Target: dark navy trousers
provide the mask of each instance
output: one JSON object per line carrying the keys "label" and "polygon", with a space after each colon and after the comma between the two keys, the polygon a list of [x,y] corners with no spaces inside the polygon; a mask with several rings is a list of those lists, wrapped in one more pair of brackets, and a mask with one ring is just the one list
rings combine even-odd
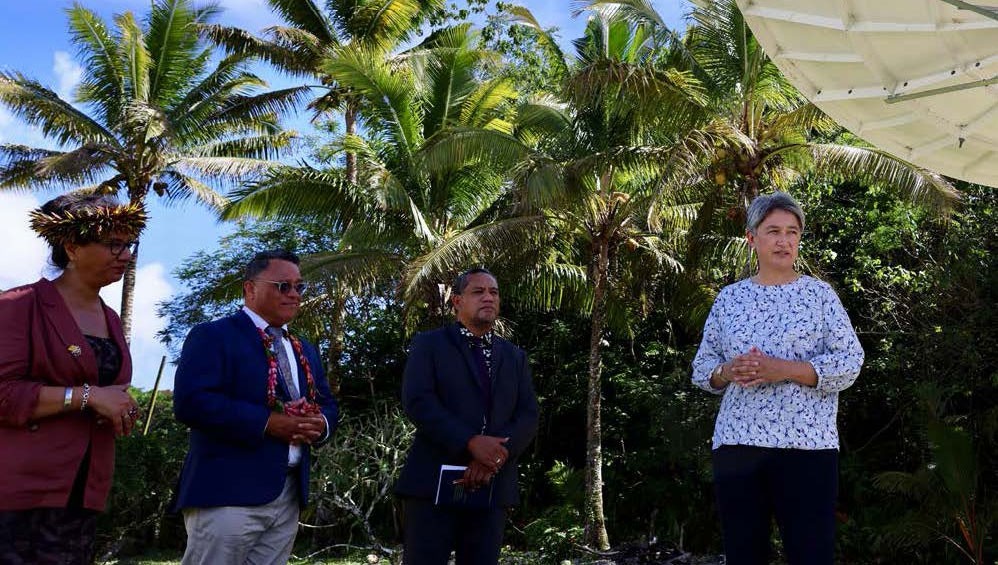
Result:
{"label": "dark navy trousers", "polygon": [[498,562],[506,517],[506,509],[501,507],[488,510],[469,510],[435,506],[431,499],[405,498],[403,509],[403,515],[405,541],[403,565],[447,565],[451,552],[455,551],[456,565],[496,565]]}
{"label": "dark navy trousers", "polygon": [[770,537],[772,518],[776,518],[789,565],[832,565],[834,561],[835,529],[835,507],[838,490],[838,451],[834,449],[821,450],[784,449],[737,445],[719,447],[712,452],[715,491],[721,523],[727,565],[766,565],[770,559]]}

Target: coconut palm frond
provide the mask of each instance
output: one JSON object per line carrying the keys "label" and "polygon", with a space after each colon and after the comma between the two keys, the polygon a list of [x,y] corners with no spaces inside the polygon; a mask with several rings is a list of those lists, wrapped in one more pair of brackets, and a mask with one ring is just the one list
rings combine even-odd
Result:
{"label": "coconut palm frond", "polygon": [[312,254],[302,258],[302,274],[311,277],[318,276],[329,277],[350,292],[361,293],[397,276],[404,262],[404,258],[397,254],[379,249],[350,249],[352,250]]}
{"label": "coconut palm frond", "polygon": [[228,199],[221,194],[204,183],[193,177],[185,175],[175,170],[165,170],[159,180],[167,185],[161,190],[168,201],[175,202],[183,201],[193,198],[201,204],[216,213],[221,213],[229,203]]}
{"label": "coconut palm frond", "polygon": [[263,178],[230,194],[231,202],[222,215],[223,220],[243,217],[291,219],[305,217],[328,219],[331,227],[347,225],[352,219],[365,216],[368,206],[362,188],[351,184],[338,174],[306,168],[282,167],[271,171]]}
{"label": "coconut palm frond", "polygon": [[229,178],[237,179],[251,177],[265,173],[278,166],[276,162],[260,159],[221,156],[217,157],[189,157],[185,156],[174,159],[171,165],[179,169],[194,172],[208,177]]}
{"label": "coconut palm frond", "polygon": [[442,274],[454,272],[474,258],[482,258],[502,252],[518,249],[523,249],[522,242],[536,230],[544,225],[544,218],[540,216],[529,216],[505,219],[464,230],[447,240],[439,243],[429,252],[412,260],[409,264],[403,278],[402,295],[409,300],[417,298],[427,283],[437,280]]}
{"label": "coconut palm frond", "polygon": [[79,142],[118,145],[114,135],[91,118],[62,99],[52,91],[16,72],[0,72],[0,102],[10,108],[15,115],[30,125],[39,127],[43,134],[61,145]]}
{"label": "coconut palm frond", "polygon": [[251,137],[245,137],[228,140],[219,141],[189,148],[186,153],[195,157],[234,157],[261,160],[273,160],[279,158],[284,152],[295,151],[295,142],[299,137],[297,132],[285,130],[276,134]]}
{"label": "coconut palm frond", "polygon": [[809,147],[815,160],[814,165],[815,171],[845,179],[853,179],[872,184],[882,184],[905,195],[910,201],[929,205],[941,210],[947,210],[960,199],[960,194],[946,178],[938,174],[910,163],[888,153],[877,149],[829,144],[814,144]]}

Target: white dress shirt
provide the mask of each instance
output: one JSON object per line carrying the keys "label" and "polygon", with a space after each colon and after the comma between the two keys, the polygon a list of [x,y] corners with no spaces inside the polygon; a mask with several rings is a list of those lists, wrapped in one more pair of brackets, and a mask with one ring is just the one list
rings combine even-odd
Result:
{"label": "white dress shirt", "polygon": [[[281,341],[287,355],[292,375],[292,385],[298,392],[298,374],[297,359],[290,341],[287,337],[287,324],[281,327],[285,330],[285,336]],[[270,326],[263,318],[246,306],[242,309],[250,318],[256,327],[264,331]],[[300,462],[301,456],[301,447],[296,445],[289,445],[289,452],[288,463],[289,467],[297,466]],[[328,436],[328,423],[327,421],[326,433]]]}

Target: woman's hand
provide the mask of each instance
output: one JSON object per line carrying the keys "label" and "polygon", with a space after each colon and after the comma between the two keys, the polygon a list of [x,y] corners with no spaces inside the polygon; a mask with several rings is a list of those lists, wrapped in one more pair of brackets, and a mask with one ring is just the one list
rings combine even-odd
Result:
{"label": "woman's hand", "polygon": [[817,376],[811,363],[786,360],[767,355],[753,345],[748,353],[737,356],[732,360],[731,371],[733,375],[732,381],[743,387],[751,387],[767,383],[773,383],[791,380],[810,387],[816,386]]}
{"label": "woman's hand", "polygon": [[736,356],[732,361],[731,369],[733,376],[732,381],[743,387],[751,387],[761,384],[781,381],[787,379],[786,361],[767,355],[753,345],[747,353]]}
{"label": "woman's hand", "polygon": [[113,385],[105,387],[91,387],[87,406],[91,408],[101,417],[113,426],[116,436],[129,435],[139,415],[138,407],[135,401],[127,392],[128,385]]}

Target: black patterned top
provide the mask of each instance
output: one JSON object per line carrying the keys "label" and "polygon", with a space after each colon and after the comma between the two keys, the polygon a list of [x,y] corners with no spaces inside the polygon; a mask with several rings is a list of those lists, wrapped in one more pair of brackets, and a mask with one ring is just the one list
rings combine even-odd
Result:
{"label": "black patterned top", "polygon": [[114,340],[111,338],[105,338],[89,335],[84,335],[85,339],[93,351],[97,360],[98,370],[98,386],[108,386],[114,383],[120,370],[122,363],[122,354]]}
{"label": "black patterned top", "polygon": [[[93,351],[97,360],[98,370],[98,381],[97,386],[108,386],[114,383],[120,370],[122,362],[122,353],[112,338],[105,338],[89,335],[83,336]],[[83,508],[83,500],[88,476],[89,464],[91,456],[91,445],[89,444],[77,472],[66,507],[76,509]]]}
{"label": "black patterned top", "polygon": [[490,330],[481,336],[476,336],[462,324],[458,321],[458,327],[459,331],[468,341],[469,347],[476,347],[480,349],[484,356],[487,369],[491,372],[492,341],[493,343],[494,332]]}

